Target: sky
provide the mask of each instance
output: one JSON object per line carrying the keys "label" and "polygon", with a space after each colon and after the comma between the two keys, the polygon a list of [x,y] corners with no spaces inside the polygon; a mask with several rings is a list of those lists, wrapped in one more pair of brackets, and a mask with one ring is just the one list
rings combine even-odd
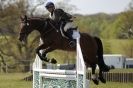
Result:
{"label": "sky", "polygon": [[126,9],[131,1],[132,0],[48,0],[46,1],[51,1],[55,3],[61,1],[69,1],[69,4],[75,5],[78,10],[74,11],[74,13],[79,13],[84,15],[89,14],[93,14],[103,12],[110,14],[114,13],[118,13],[123,11],[126,10]]}

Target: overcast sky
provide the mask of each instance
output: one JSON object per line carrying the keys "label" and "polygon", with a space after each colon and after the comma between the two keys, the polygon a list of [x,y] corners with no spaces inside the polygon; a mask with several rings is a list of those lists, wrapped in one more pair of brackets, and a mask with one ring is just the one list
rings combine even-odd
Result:
{"label": "overcast sky", "polygon": [[[79,10],[75,11],[75,13],[86,14],[92,14],[101,12],[110,13],[118,13],[124,11],[128,6],[128,4],[132,1],[130,0],[68,0],[70,4],[75,5],[78,9]],[[66,1],[64,0],[46,0],[49,1],[57,2],[62,1]]]}

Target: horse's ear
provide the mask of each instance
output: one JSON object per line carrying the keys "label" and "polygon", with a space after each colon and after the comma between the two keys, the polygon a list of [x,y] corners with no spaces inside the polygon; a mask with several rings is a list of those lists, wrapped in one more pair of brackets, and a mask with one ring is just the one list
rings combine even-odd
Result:
{"label": "horse's ear", "polygon": [[27,20],[28,16],[27,18],[27,15],[24,15],[24,19]]}
{"label": "horse's ear", "polygon": [[23,20],[27,20],[28,19],[27,15],[23,15],[19,17],[21,18],[19,19]]}
{"label": "horse's ear", "polygon": [[28,18],[27,15],[24,15],[20,16],[21,21],[27,22]]}
{"label": "horse's ear", "polygon": [[23,20],[24,20],[24,16],[20,16],[20,19]]}

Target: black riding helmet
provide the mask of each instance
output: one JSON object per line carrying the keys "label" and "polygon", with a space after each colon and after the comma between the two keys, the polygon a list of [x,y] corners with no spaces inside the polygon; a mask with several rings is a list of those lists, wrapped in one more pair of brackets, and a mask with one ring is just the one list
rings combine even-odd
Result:
{"label": "black riding helmet", "polygon": [[47,9],[51,7],[55,7],[54,3],[52,2],[47,2],[45,8]]}

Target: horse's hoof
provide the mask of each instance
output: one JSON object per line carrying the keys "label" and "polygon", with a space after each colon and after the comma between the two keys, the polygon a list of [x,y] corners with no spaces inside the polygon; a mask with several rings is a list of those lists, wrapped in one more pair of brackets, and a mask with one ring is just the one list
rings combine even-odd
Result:
{"label": "horse's hoof", "polygon": [[98,85],[99,83],[100,82],[96,79],[92,79],[94,83],[94,84]]}
{"label": "horse's hoof", "polygon": [[46,57],[46,54],[44,53],[42,53],[42,57]]}
{"label": "horse's hoof", "polygon": [[101,67],[101,70],[104,72],[109,72],[110,71],[110,67],[106,65],[105,65]]}
{"label": "horse's hoof", "polygon": [[46,60],[42,57],[39,58],[43,61],[44,61]]}
{"label": "horse's hoof", "polygon": [[98,78],[102,83],[106,83],[106,80],[102,77],[98,77]]}
{"label": "horse's hoof", "polygon": [[47,62],[48,62],[48,58],[46,57],[40,57],[41,60]]}
{"label": "horse's hoof", "polygon": [[53,58],[48,62],[55,64],[58,62]]}

